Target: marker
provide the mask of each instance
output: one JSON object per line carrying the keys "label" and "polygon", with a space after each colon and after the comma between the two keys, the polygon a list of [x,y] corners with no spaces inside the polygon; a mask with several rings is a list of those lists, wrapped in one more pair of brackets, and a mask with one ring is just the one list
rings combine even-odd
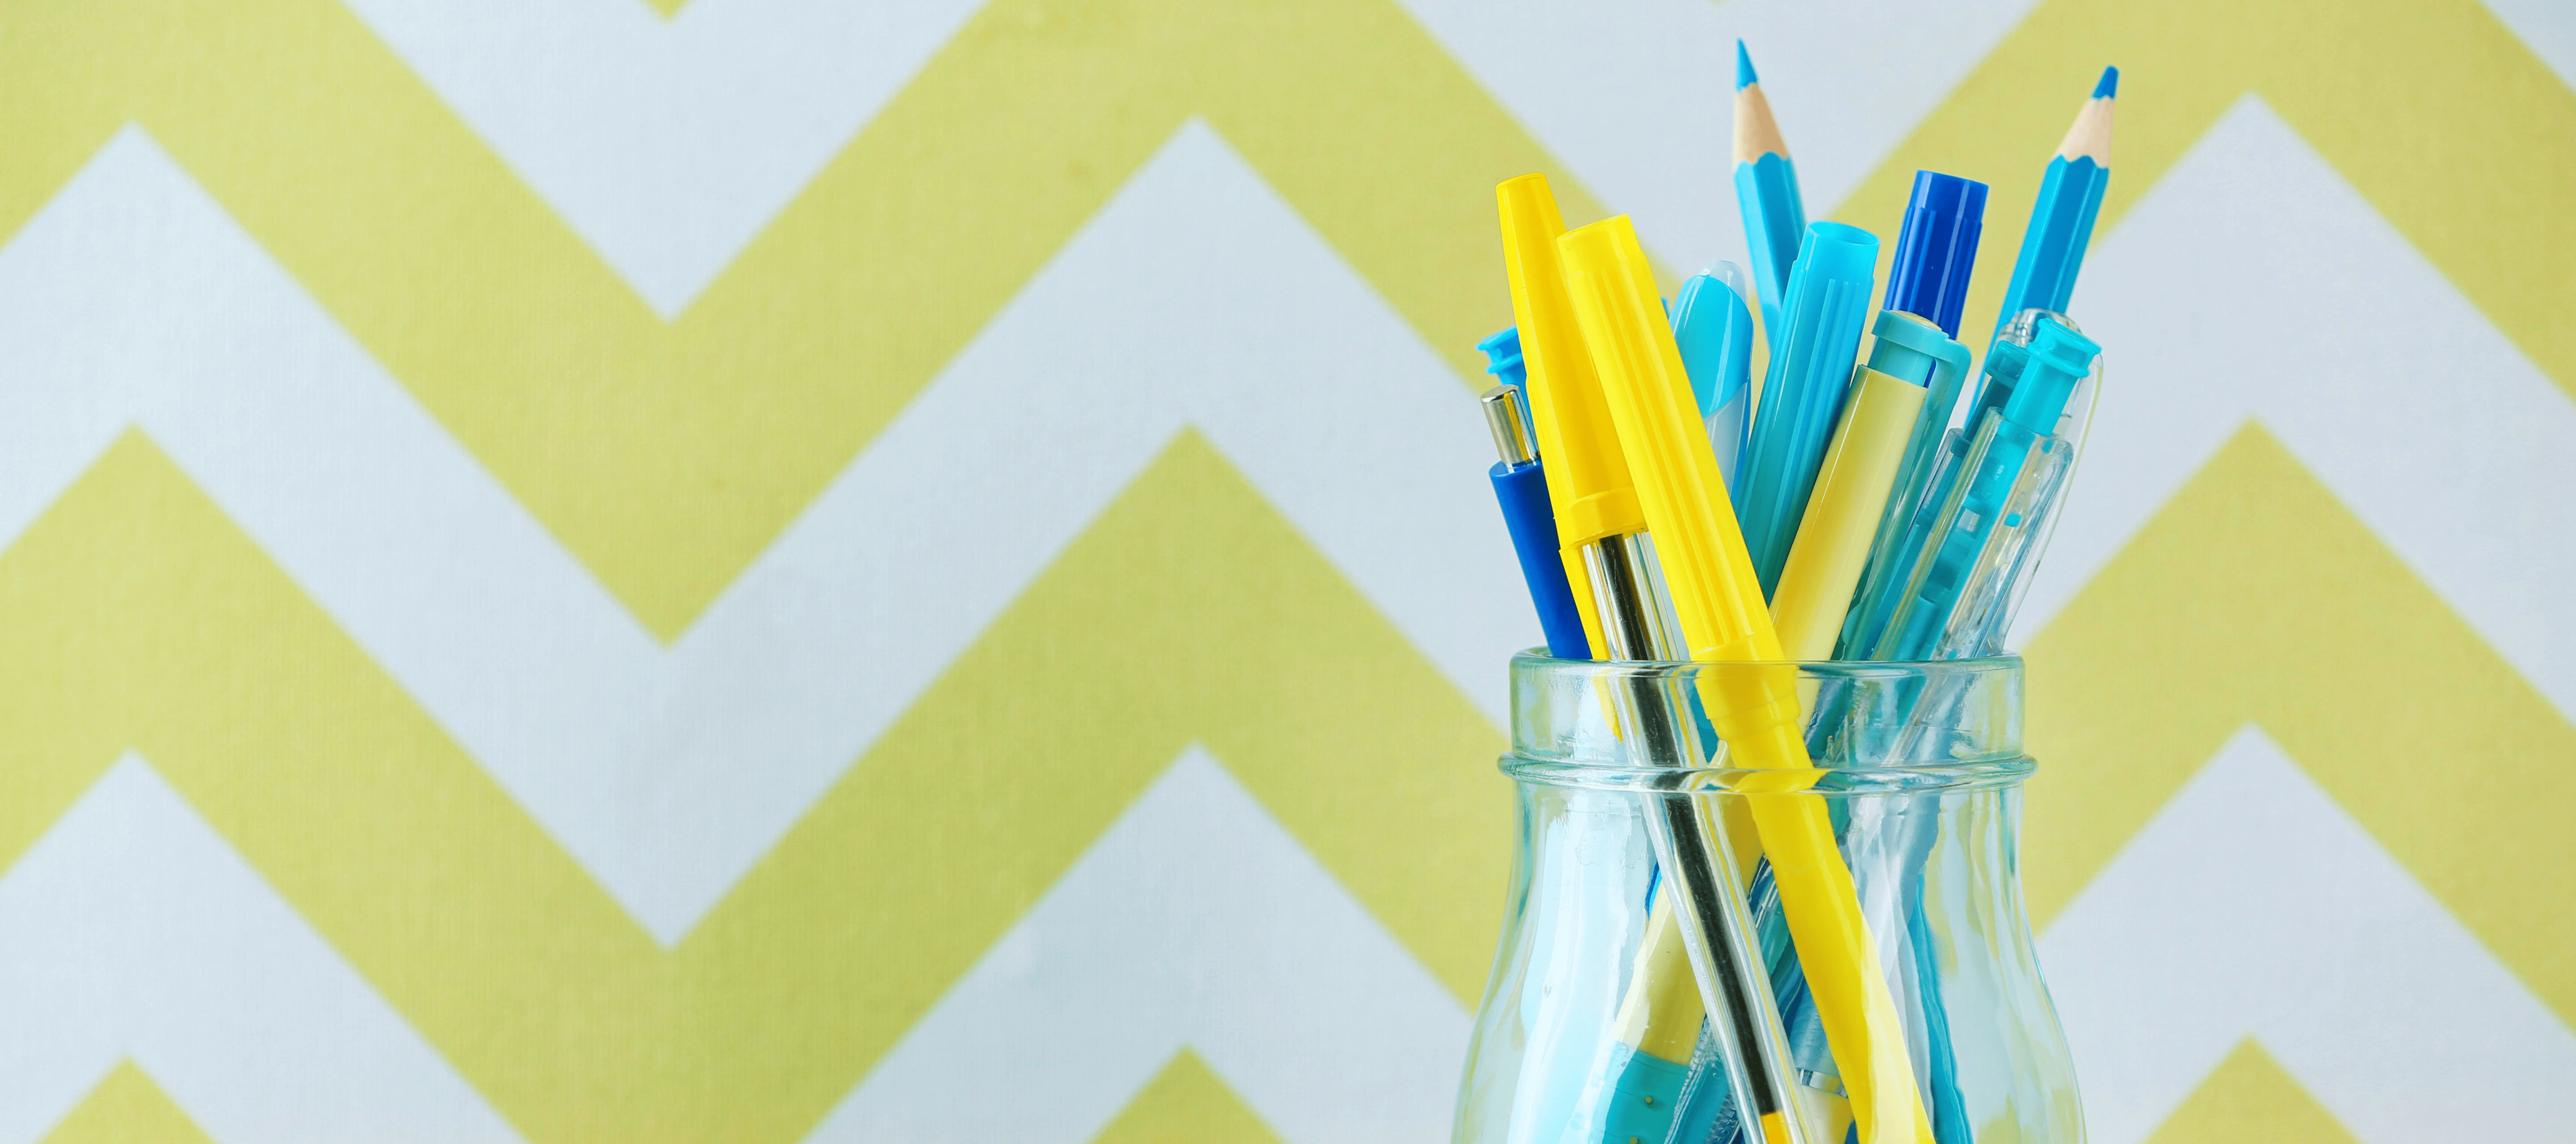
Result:
{"label": "marker", "polygon": [[1739,206],[1763,316],[1763,328],[1776,344],[1780,336],[1780,307],[1807,225],[1794,166],[1743,42],[1738,39],[1734,105],[1733,154]]}
{"label": "marker", "polygon": [[1722,478],[1732,483],[1751,418],[1753,402],[1748,372],[1754,328],[1748,302],[1754,295],[1749,274],[1732,262],[1718,261],[1684,283],[1672,308],[1672,328]]}
{"label": "marker", "polygon": [[1509,384],[1493,386],[1480,399],[1501,460],[1488,471],[1551,655],[1559,659],[1590,660],[1583,627],[1560,556],[1545,482],[1521,389]]}
{"label": "marker", "polygon": [[1997,336],[2018,313],[2031,309],[2068,313],[2071,296],[2109,178],[2110,149],[2118,69],[2106,66],[2091,97],[2081,109],[2048,166],[1997,318]]}
{"label": "marker", "polygon": [[1873,353],[1871,363],[1857,367],[1852,392],[1826,453],[1771,603],[1771,611],[1785,653],[1794,660],[1821,660],[1831,658],[1913,433],[1927,402],[1925,384],[1878,367],[1883,364],[1903,371],[1908,362],[1893,336],[1909,325],[1933,333],[1913,315],[1886,310],[1877,322],[1891,354]]}
{"label": "marker", "polygon": [[1780,324],[1771,327],[1770,358],[1748,448],[1734,487],[1746,544],[1763,593],[1771,592],[1785,562],[1852,371],[1865,321],[1879,244],[1871,233],[1837,222],[1811,223],[1781,306]]}
{"label": "marker", "polygon": [[[1656,283],[1629,219],[1619,216],[1568,233],[1560,242],[1570,292],[1658,551],[1665,580],[1692,660],[1721,663],[1772,662],[1779,668],[1707,672],[1696,679],[1705,714],[1739,768],[1809,771],[1796,669],[1787,664],[1713,456],[1704,444],[1676,344],[1656,309]],[[1832,1051],[1844,1074],[1862,1137],[1875,1143],[1933,1141],[1917,1092],[1906,1037],[1822,799],[1798,789],[1776,789],[1745,797]],[[1748,1101],[1767,1139],[1785,1139],[1791,1120],[1783,1105],[1788,1078],[1773,1071]],[[1786,1048],[1767,989],[1735,1013],[1760,1017],[1763,1062],[1785,1068]],[[1712,904],[1690,900],[1692,907],[1742,905],[1741,887],[1729,878]],[[1753,976],[1762,972],[1758,948],[1737,951]],[[1684,936],[1714,930],[1703,917]],[[1740,1032],[1719,1021],[1721,1036]]]}

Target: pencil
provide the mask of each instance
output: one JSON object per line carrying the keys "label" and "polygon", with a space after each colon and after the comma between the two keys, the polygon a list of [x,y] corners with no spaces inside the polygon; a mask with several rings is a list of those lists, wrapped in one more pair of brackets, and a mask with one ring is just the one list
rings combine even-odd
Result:
{"label": "pencil", "polygon": [[1738,39],[1733,138],[1734,180],[1767,339],[1777,339],[1780,301],[1807,225],[1794,166],[1744,43]]}
{"label": "pencil", "polygon": [[2083,105],[2047,168],[1995,326],[1998,335],[2018,313],[2034,308],[2060,314],[2066,313],[2110,174],[2110,152],[2118,69],[2106,66],[2090,98]]}

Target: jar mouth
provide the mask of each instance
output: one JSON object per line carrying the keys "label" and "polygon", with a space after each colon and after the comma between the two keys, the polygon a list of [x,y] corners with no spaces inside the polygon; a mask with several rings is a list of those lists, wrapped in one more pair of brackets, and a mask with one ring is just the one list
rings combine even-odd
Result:
{"label": "jar mouth", "polygon": [[1540,675],[1650,677],[1687,677],[1710,672],[1777,671],[1794,668],[1802,678],[1871,680],[1969,678],[2016,674],[2022,669],[2023,658],[2013,654],[1984,657],[1921,661],[1754,661],[1725,660],[1673,661],[1633,660],[1574,660],[1551,657],[1542,647],[1532,647],[1516,653],[1509,662],[1516,678],[1525,672]]}
{"label": "jar mouth", "polygon": [[[1915,793],[2019,782],[2036,766],[2021,747],[2023,661],[2016,655],[1933,661],[1726,662],[1592,661],[1554,659],[1533,648],[1511,660],[1513,742],[1500,767],[1518,781],[1627,790],[1704,790],[1718,792]],[[1757,769],[1730,765],[1719,727],[1772,737],[1790,719],[1800,720],[1806,766]]]}
{"label": "jar mouth", "polygon": [[1508,752],[1498,760],[1498,770],[1517,781],[1551,786],[1634,792],[1685,792],[1723,795],[1810,794],[1828,796],[1883,794],[1912,795],[2014,785],[2024,780],[2037,768],[2036,760],[2025,754],[1964,759],[1953,762],[1776,770],[1715,767],[1689,768],[1653,767],[1533,757]]}

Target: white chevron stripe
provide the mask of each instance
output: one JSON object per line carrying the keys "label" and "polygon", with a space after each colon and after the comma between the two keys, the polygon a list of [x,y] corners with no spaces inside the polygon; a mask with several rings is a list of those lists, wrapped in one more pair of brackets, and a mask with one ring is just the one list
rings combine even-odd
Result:
{"label": "white chevron stripe", "polygon": [[2076,1057],[2091,1138],[2099,1144],[2127,1144],[2147,1138],[2244,1036],[2253,1036],[2360,1141],[2375,1144],[2428,1140],[2561,1141],[2576,1118],[2576,1036],[2258,729],[2238,733],[2056,920],[2041,944],[2049,981]]}
{"label": "white chevron stripe", "polygon": [[[1745,38],[1796,163],[1809,218],[1824,219],[2034,7],[2036,0],[1977,0],[1933,6],[1869,0],[1649,0],[1613,5],[1561,0],[1404,0],[1407,7],[1487,88],[1614,211],[1632,213],[1644,241],[1671,266],[1692,270],[1713,258],[1746,259],[1730,159],[1735,38]],[[1892,220],[1859,220],[1892,242]],[[2084,92],[2067,92],[2070,112]]]}
{"label": "white chevron stripe", "polygon": [[0,536],[15,537],[125,425],[137,422],[660,939],[673,942],[1184,425],[1198,425],[1379,608],[1500,723],[1503,659],[1537,631],[1482,475],[1491,453],[1467,388],[1212,132],[1188,125],[680,640],[666,652],[138,129],[122,134],[0,253]]}
{"label": "white chevron stripe", "polygon": [[1214,760],[1195,747],[1182,756],[938,1004],[814,1132],[812,1141],[1008,1140],[1034,1144],[1077,1144],[1090,1139],[1184,1046],[1191,1047],[1288,1144],[1435,1140],[1445,1136],[1470,1022],[1455,1000]]}
{"label": "white chevron stripe", "polygon": [[686,307],[980,6],[979,0],[849,3],[832,0],[695,0],[667,21],[637,0],[347,0],[349,6],[526,180],[654,309],[668,319]]}
{"label": "white chevron stripe", "polygon": [[0,878],[0,1141],[38,1140],[122,1058],[132,1058],[214,1139],[236,1141],[518,1141],[497,1113],[142,760],[121,759]]}
{"label": "white chevron stripe", "polygon": [[2576,571],[2576,454],[2576,405],[2257,98],[2247,95],[2137,204],[2087,264],[2075,316],[2105,345],[2106,390],[2070,504],[2019,626],[2024,635],[2043,625],[2249,416],[2275,434],[2512,665],[2570,717],[2576,717],[2576,598],[2564,590]]}

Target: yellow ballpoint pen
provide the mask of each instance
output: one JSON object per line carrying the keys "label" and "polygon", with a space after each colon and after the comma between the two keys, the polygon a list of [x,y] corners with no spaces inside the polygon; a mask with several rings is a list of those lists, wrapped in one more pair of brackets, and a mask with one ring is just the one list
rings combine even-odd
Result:
{"label": "yellow ballpoint pen", "polygon": [[1712,455],[1697,428],[1696,406],[1669,327],[1661,318],[1658,288],[1630,220],[1620,215],[1564,235],[1558,243],[1569,293],[1657,549],[1691,659],[1724,664],[1778,663],[1777,669],[1732,667],[1697,677],[1704,711],[1738,768],[1782,772],[1777,783],[1751,788],[1743,795],[1772,868],[1785,917],[1865,1144],[1932,1144],[1930,1124],[1916,1086],[1906,1038],[1822,798],[1804,792],[1814,777],[1803,734],[1797,671],[1785,657]]}

